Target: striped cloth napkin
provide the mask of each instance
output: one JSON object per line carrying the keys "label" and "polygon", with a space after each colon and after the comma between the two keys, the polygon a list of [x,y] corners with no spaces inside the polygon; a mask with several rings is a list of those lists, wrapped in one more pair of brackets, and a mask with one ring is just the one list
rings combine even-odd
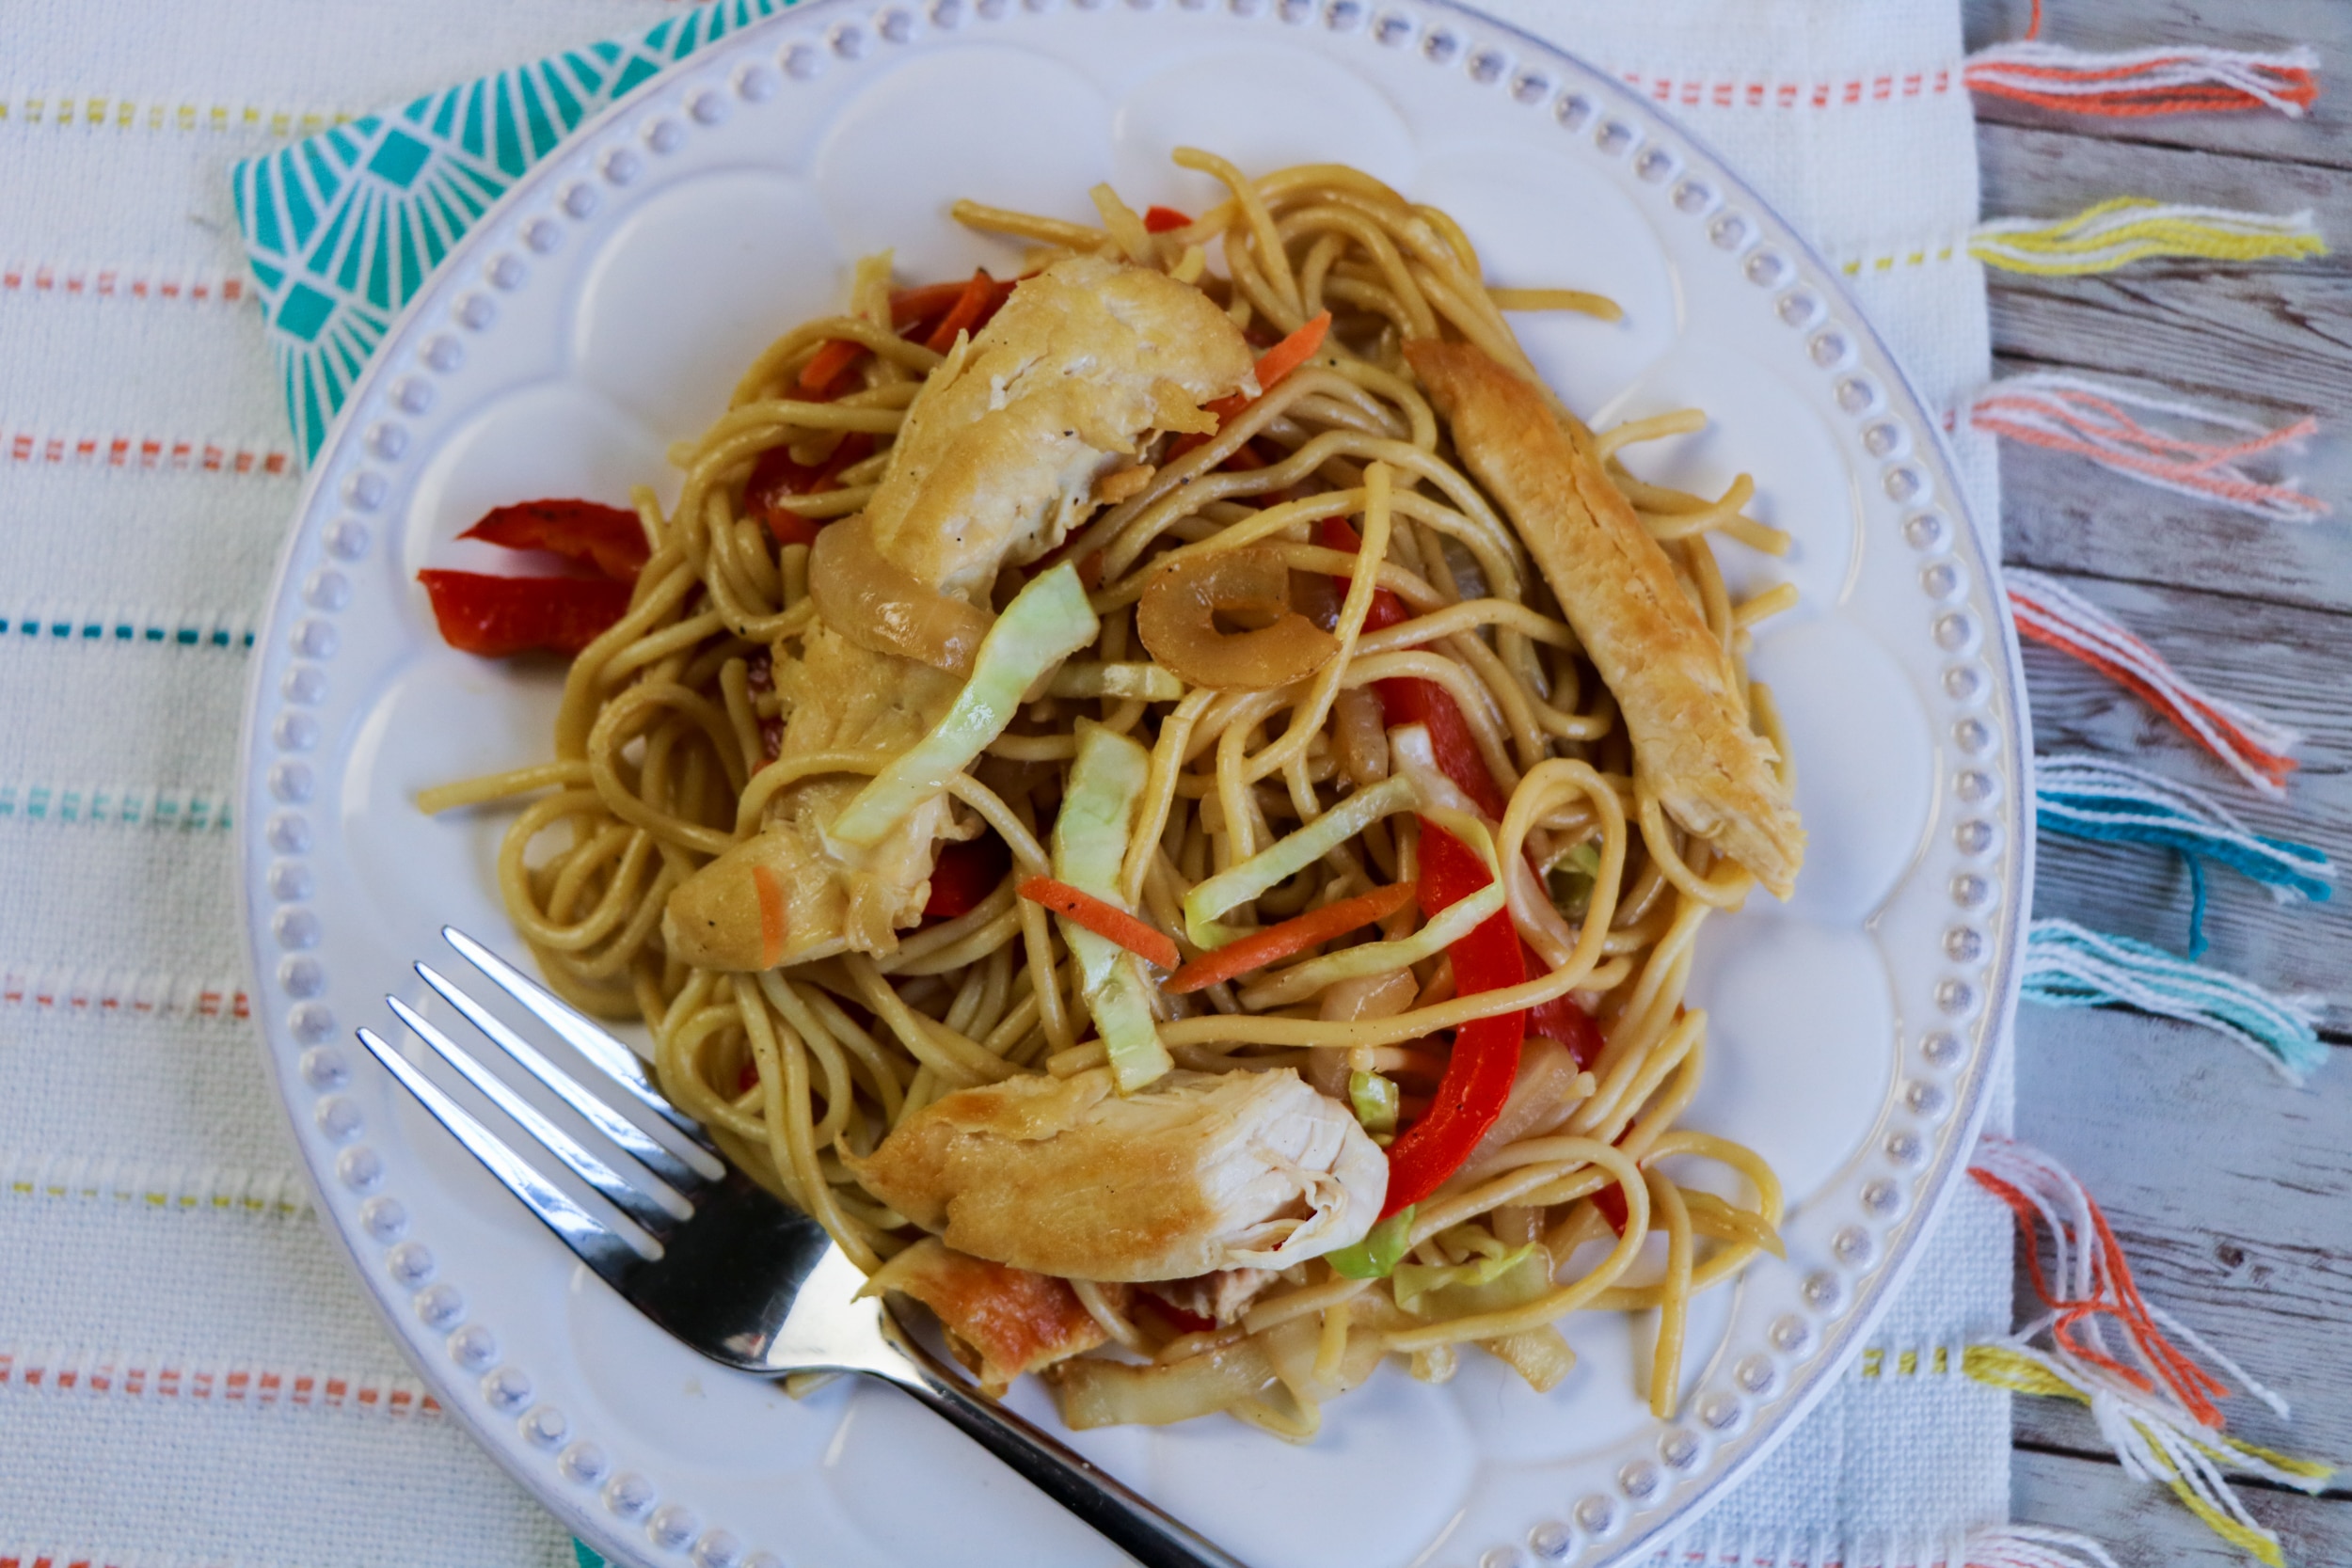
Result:
{"label": "striped cloth napkin", "polygon": [[[0,1564],[562,1564],[573,1560],[565,1536],[424,1398],[315,1219],[251,1038],[228,817],[249,643],[308,444],[287,420],[287,359],[266,337],[231,196],[231,168],[336,123],[470,77],[599,40],[636,40],[689,13],[646,0],[14,0],[0,82],[0,480],[8,499],[0,578]],[[1932,406],[1955,406],[1989,371],[1982,276],[1959,241],[1976,217],[1977,169],[1955,0],[1824,7],[1793,0],[1661,0],[1638,10],[1584,0],[1489,0],[1505,18],[1619,71],[1718,147],[1832,260],[1918,259],[1861,269],[1853,287]],[[1783,1564],[1965,1562],[1965,1534],[2008,1518],[2008,1396],[1960,1377],[1870,1376],[1859,1369],[1664,1561]],[[1962,1192],[1876,1340],[1875,1369],[2009,1329],[2009,1222],[1972,1188]],[[1956,437],[1977,516],[1999,515],[1990,437]]]}

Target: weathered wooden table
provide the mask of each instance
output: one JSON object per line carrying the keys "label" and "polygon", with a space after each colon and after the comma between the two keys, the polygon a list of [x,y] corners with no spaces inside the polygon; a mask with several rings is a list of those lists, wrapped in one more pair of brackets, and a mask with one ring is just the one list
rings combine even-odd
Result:
{"label": "weathered wooden table", "polygon": [[[2308,527],[2267,523],[2126,481],[2073,457],[2010,445],[2004,450],[2004,559],[2050,572],[2124,620],[2192,679],[2306,731],[2301,768],[2282,802],[2256,799],[2133,697],[2068,659],[2030,646],[2025,656],[2039,749],[2102,751],[2216,790],[2265,832],[2316,845],[2352,865],[2352,270],[2341,257],[2290,265],[2142,262],[2111,276],[2067,280],[1994,274],[1991,327],[2001,371],[2068,370],[2282,424],[2312,411],[2329,428],[2294,464],[2337,515]],[[2291,1424],[2245,1397],[2227,1402],[2232,1432],[2304,1456],[2352,1462],[2352,1058],[2333,1062],[2298,1091],[2219,1037],[2139,1015],[2026,1008],[2018,1025],[2018,1133],[2071,1165],[2105,1206],[2150,1293],[2293,1402]],[[2057,216],[2119,194],[2281,213],[2311,207],[2334,245],[2352,247],[2352,94],[2326,73],[2352,66],[2352,5],[2328,0],[2055,0],[2043,37],[2090,49],[2175,43],[2265,48],[2309,42],[2322,55],[2323,98],[2305,119],[2249,114],[2096,121],[1978,98],[1986,214]],[[2018,1519],[2092,1532],[2132,1568],[2246,1561],[2159,1488],[2128,1480],[2079,1405],[2020,1397],[2014,1423],[2013,1501]],[[2343,995],[2352,947],[2352,888],[2329,905],[2278,907],[2257,886],[2216,876],[2208,959],[2272,987]],[[2034,912],[2182,948],[2187,878],[2169,856],[2043,838]],[[2352,1485],[2341,1480],[2321,1498],[2241,1481],[2249,1511],[2282,1536],[2294,1565],[2352,1564]],[[1968,0],[1970,48],[2022,34],[2028,0]],[[2341,1006],[2322,1034],[2338,1050],[2352,1046]]]}

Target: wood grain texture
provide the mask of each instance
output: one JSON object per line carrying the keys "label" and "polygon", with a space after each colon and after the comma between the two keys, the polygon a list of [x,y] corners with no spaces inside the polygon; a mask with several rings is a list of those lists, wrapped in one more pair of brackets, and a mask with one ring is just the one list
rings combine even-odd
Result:
{"label": "wood grain texture", "polygon": [[[2209,1531],[2159,1485],[2130,1481],[2115,1465],[2074,1455],[2020,1449],[2012,1465],[2013,1515],[2021,1522],[2074,1530],[2100,1540],[2122,1568],[2245,1568],[2252,1560]],[[2296,1494],[2249,1489],[2242,1493],[2250,1514],[2281,1536],[2289,1564],[2331,1568],[2352,1561],[2352,1505]]]}
{"label": "wood grain texture", "polygon": [[[2118,757],[2210,791],[2263,832],[2319,846],[2342,866],[2352,865],[2352,626],[2344,616],[2196,589],[2159,586],[2069,574],[2062,580],[2150,641],[2188,679],[2305,732],[2302,764],[2283,799],[2257,795],[2134,695],[2070,657],[2028,644],[2026,661],[2038,752],[2087,752]],[[2352,950],[2352,888],[2326,904],[2280,905],[2256,885],[2218,869],[2210,875],[2209,961],[2280,990],[2310,990],[2345,1001],[2345,955]],[[2036,912],[2185,950],[2190,893],[2178,862],[2142,849],[2087,845],[2045,835],[2038,874]],[[2331,1027],[2352,1022],[2339,1011]]]}
{"label": "wood grain texture", "polygon": [[[2059,1155],[2102,1204],[2132,1260],[2141,1290],[2289,1400],[2293,1418],[2284,1421],[2244,1395],[2224,1402],[2231,1431],[2248,1440],[2296,1453],[2352,1456],[2352,1380],[2344,1377],[2343,1323],[2352,1294],[2352,1256],[2344,1245],[2352,1198],[2352,1098],[2325,1085],[2299,1091],[2284,1086],[2259,1061],[2196,1028],[2111,1011],[2033,1009],[2021,1016],[2018,1043],[2018,1136]],[[2015,1402],[2017,1432],[2037,1443],[2096,1454],[2106,1451],[2084,1409],[2069,1401],[2023,1398]],[[2035,1306],[2030,1281],[2021,1270],[2016,1290],[2021,1316]]]}
{"label": "wood grain texture", "polygon": [[[2056,130],[2079,137],[2221,151],[2321,166],[2352,167],[2352,98],[2328,90],[2325,72],[2342,69],[2343,58],[2328,47],[2343,42],[2347,30],[2341,0],[2048,0],[2044,37],[2079,49],[2122,51],[2164,45],[2217,45],[2249,51],[2274,51],[2310,43],[2322,53],[2323,89],[2311,113],[2301,120],[2258,113],[2090,121],[1999,98],[1980,95],[1975,102],[1979,120]],[[1975,51],[2021,35],[2026,25],[2031,0],[1971,0],[1963,7],[1967,48]]]}
{"label": "wood grain texture", "polygon": [[[2061,655],[2029,648],[2026,662],[2039,751],[2094,750],[2211,789],[2265,832],[2318,845],[2352,866],[2352,442],[2328,426],[2352,412],[2352,257],[2296,264],[2143,263],[2104,277],[2057,279],[1992,274],[1990,308],[1999,372],[2063,371],[2280,425],[2315,412],[2322,436],[2263,472],[2294,474],[2338,515],[2303,526],[2266,523],[2011,442],[2004,450],[2004,559],[2053,572],[2152,641],[2192,680],[2308,731],[2301,769],[2283,800],[2257,797],[2127,693]],[[2106,1208],[2150,1293],[2292,1400],[2291,1424],[2242,1396],[2228,1402],[2233,1432],[2302,1455],[2352,1459],[2352,1049],[2298,1091],[2218,1036],[2124,1012],[2026,1009],[2018,1035],[2019,1135],[2067,1163]],[[2047,0],[2044,39],[2090,50],[2169,43],[2266,49],[2308,42],[2321,53],[2322,98],[2306,119],[2249,113],[2101,120],[1978,96],[1986,214],[2056,217],[2119,194],[2284,214],[2308,206],[2333,243],[2352,245],[2352,94],[2328,79],[2352,59],[2352,7],[2340,0]],[[2133,1568],[2214,1568],[2247,1561],[2162,1491],[2126,1479],[2079,1406],[2020,1397],[2012,1473],[2016,1517],[2090,1533]],[[2352,1006],[2352,887],[2327,906],[2283,906],[2225,872],[2214,877],[2208,960],[2280,990],[2312,989]],[[2043,839],[2035,911],[2180,949],[2185,944],[2188,885],[2180,866],[2150,852]],[[2240,1493],[2298,1566],[2352,1562],[2352,1487],[2316,1498],[2249,1483]],[[2023,33],[2030,0],[1964,0],[1967,43],[1973,50]],[[2352,1013],[2338,1007],[2330,1034],[2352,1043]],[[2020,1318],[2034,1306],[2021,1272]]]}
{"label": "wood grain texture", "polygon": [[[2073,455],[2010,442],[2004,449],[2003,554],[2011,563],[2158,586],[2182,584],[2211,593],[2339,613],[2352,611],[2352,577],[2344,572],[2344,534],[2340,521],[2285,525],[2236,513],[2212,501],[2143,485],[2120,493],[2118,477]],[[2263,467],[2298,477],[2306,492],[2322,498],[2352,495],[2352,442],[2324,427],[2307,449]],[[2154,395],[2177,395],[2178,388],[2150,379],[2106,372],[2098,380]],[[2278,426],[2292,419],[2233,400],[2208,396],[2205,404]],[[1995,369],[2004,377],[2047,367],[2004,357]]]}

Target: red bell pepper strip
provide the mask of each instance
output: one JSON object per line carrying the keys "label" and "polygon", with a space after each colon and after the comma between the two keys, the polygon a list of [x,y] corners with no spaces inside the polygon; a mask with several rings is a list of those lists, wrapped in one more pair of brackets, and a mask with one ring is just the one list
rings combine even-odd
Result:
{"label": "red bell pepper strip", "polygon": [[575,657],[627,611],[632,592],[629,583],[586,578],[512,578],[429,568],[419,572],[445,641],[461,651],[495,657],[538,649]]}
{"label": "red bell pepper strip", "polygon": [[816,494],[836,488],[841,471],[873,454],[874,438],[865,432],[850,432],[838,441],[831,457],[814,467],[795,462],[787,446],[769,448],[755,466],[745,486],[746,510],[762,520],[780,544],[812,544],[826,519],[806,518],[777,504],[780,498]]}
{"label": "red bell pepper strip", "polygon": [[547,551],[596,570],[614,581],[632,582],[650,554],[643,526],[635,511],[581,499],[539,499],[495,508],[458,537],[478,540],[514,549]]}
{"label": "red bell pepper strip", "polygon": [[[1387,727],[1421,723],[1427,728],[1438,767],[1490,820],[1501,821],[1508,802],[1488,769],[1470,729],[1450,693],[1433,681],[1401,676],[1375,682]],[[1363,627],[1367,631],[1379,630],[1410,618],[1409,610],[1393,592],[1375,588]],[[1320,543],[1326,547],[1354,553],[1361,541],[1344,518],[1332,517],[1320,524]]]}
{"label": "red bell pepper strip", "polygon": [[[1594,1019],[1566,993],[1534,1006],[1528,1012],[1527,1034],[1550,1038],[1566,1048],[1580,1069],[1590,1069],[1600,1055],[1604,1042]],[[1522,941],[1523,962],[1531,974],[1547,971],[1542,958]]]}
{"label": "red bell pepper strip", "polygon": [[[1489,817],[1499,822],[1507,805],[1451,694],[1436,683],[1415,678],[1394,678],[1375,683],[1387,727],[1419,722],[1427,726],[1438,768]],[[1565,994],[1530,1009],[1527,1033],[1552,1038],[1568,1048],[1581,1068],[1589,1068],[1599,1055],[1603,1042],[1590,1015]],[[1375,587],[1363,628],[1370,632],[1408,620],[1409,610],[1393,592]],[[1326,547],[1353,553],[1361,542],[1346,519],[1333,517],[1320,524],[1319,542]],[[1539,956],[1522,945],[1526,971],[1542,974],[1545,966]],[[1347,579],[1333,579],[1343,589]]]}
{"label": "red bell pepper strip", "polygon": [[953,919],[968,912],[987,898],[1002,881],[1010,865],[1009,847],[993,832],[985,832],[976,839],[942,845],[935,863],[923,912],[927,919]]}
{"label": "red bell pepper strip", "polygon": [[1195,221],[1190,215],[1179,210],[1162,205],[1152,205],[1143,215],[1143,225],[1147,232],[1157,234],[1187,228]]}
{"label": "red bell pepper strip", "polygon": [[1375,683],[1388,728],[1419,723],[1427,727],[1437,765],[1490,820],[1501,821],[1508,802],[1486,766],[1474,736],[1451,694],[1436,683],[1417,678],[1396,678]]}
{"label": "red bell pepper strip", "polygon": [[[1450,1059],[1429,1109],[1400,1134],[1388,1150],[1390,1170],[1383,1219],[1428,1196],[1461,1165],[1502,1112],[1518,1070],[1527,1015],[1522,1009],[1470,1022],[1456,1030]],[[1520,944],[1506,909],[1490,916],[1450,948],[1457,996],[1517,986],[1525,979]],[[1419,901],[1431,917],[1478,890],[1492,879],[1476,852],[1424,817],[1421,825]]]}
{"label": "red bell pepper strip", "polygon": [[1613,1180],[1592,1195],[1595,1206],[1616,1234],[1622,1237],[1629,1218],[1629,1212],[1622,1189]]}

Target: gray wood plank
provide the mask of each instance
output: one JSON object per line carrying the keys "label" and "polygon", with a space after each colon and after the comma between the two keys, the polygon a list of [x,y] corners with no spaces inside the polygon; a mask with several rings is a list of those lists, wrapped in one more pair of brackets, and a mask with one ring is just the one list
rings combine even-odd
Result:
{"label": "gray wood plank", "polygon": [[[2058,217],[2093,202],[2122,196],[2278,213],[2312,208],[2323,232],[2342,238],[2347,200],[2352,200],[2352,171],[2317,163],[2249,156],[2191,147],[2112,140],[2087,134],[2080,124],[2056,130],[1988,121],[1979,126],[1979,150],[1985,191],[1999,198],[1998,206],[1987,201],[1986,215]],[[2325,137],[2307,126],[2298,133],[2297,145],[2316,150]]]}
{"label": "gray wood plank", "polygon": [[[2303,1457],[2352,1462],[2352,1390],[2341,1334],[2352,1314],[2352,1059],[2335,1062],[2302,1091],[2284,1085],[2249,1053],[2203,1030],[2112,1011],[2021,1007],[2017,1041],[2017,1126],[2019,1138],[2061,1159],[2100,1203],[2126,1250],[2143,1291],[2291,1402],[2292,1420],[2283,1423],[2255,1399],[2239,1395],[2223,1402],[2232,1434]],[[2033,1442],[2092,1453],[2106,1451],[2086,1412],[2070,1401],[2020,1397],[2014,1406],[2017,1432]],[[2039,1311],[2029,1279],[2020,1269],[2016,1306],[2022,1323]],[[2333,1490],[2352,1497],[2352,1484],[2340,1478]]]}
{"label": "gray wood plank", "polygon": [[[2193,147],[2264,157],[2352,167],[2352,103],[2334,79],[2352,51],[2352,11],[2336,0],[2267,0],[2217,4],[2208,0],[2058,0],[2045,8],[2044,40],[2092,51],[2127,51],[2160,45],[2212,46],[2250,51],[2280,50],[2301,42],[2312,45],[2322,55],[2321,93],[2310,115],[2299,119],[2264,111],[2107,119],[2058,113],[1980,93],[1975,100],[1979,119],[2061,130],[2090,138],[2158,146]],[[1967,45],[1972,51],[2023,36],[2031,0],[1972,0],[1964,7]]]}
{"label": "gray wood plank", "polygon": [[[2003,557],[2012,564],[2153,584],[2173,584],[2324,610],[2352,613],[2352,434],[2324,426],[2319,436],[2299,450],[2250,463],[2256,477],[2274,482],[2289,477],[2335,511],[2313,524],[2281,523],[2235,512],[2213,500],[2174,493],[2128,479],[2074,455],[2010,441],[2003,445]],[[2275,410],[2209,396],[2202,404],[2273,426],[2291,422]],[[2180,396],[2165,383],[2102,370],[2097,379],[2154,396]],[[2157,415],[2149,424],[2198,439],[2228,439],[2223,434]],[[2004,359],[1998,372],[2007,375],[2052,366]]]}
{"label": "gray wood plank", "polygon": [[2327,420],[2341,414],[2352,356],[2352,280],[2326,262],[2234,264],[2147,262],[2105,277],[2050,278],[2003,275],[1989,291],[1994,351],[2005,358],[2122,377],[2143,377],[2164,382],[2187,400],[2242,404],[2276,423],[2314,412]]}
{"label": "gray wood plank", "polygon": [[[2342,694],[2352,690],[2352,630],[2339,615],[2180,588],[2072,578],[2064,580],[2147,640],[2190,680],[2307,732],[2301,767],[2282,800],[2261,796],[2199,751],[2140,699],[2070,657],[2028,644],[2026,663],[2037,747],[2043,753],[2081,750],[2119,757],[2211,791],[2265,832],[2319,846],[2342,866],[2352,865],[2352,713]],[[2209,961],[2275,989],[2343,993],[2346,953],[2352,953],[2352,886],[2328,904],[2282,906],[2244,879],[2225,872],[2213,876]],[[2043,838],[2034,911],[2176,948],[2184,947],[2187,894],[2185,875],[2153,852]]]}
{"label": "gray wood plank", "polygon": [[[2205,1528],[2161,1487],[2130,1480],[2114,1465],[2068,1455],[2022,1450],[2015,1455],[2012,1476],[2014,1515],[2018,1521],[2074,1530],[2100,1539],[2122,1568],[2244,1568],[2251,1560]],[[2249,1513],[2282,1538],[2287,1561],[2296,1568],[2316,1568],[2352,1562],[2352,1505],[2294,1494],[2249,1490],[2245,1495]]]}
{"label": "gray wood plank", "polygon": [[[2238,401],[2279,416],[2337,411],[2352,376],[2352,265],[2338,256],[2288,262],[2142,261],[2117,273],[2089,277],[2046,277],[1994,271],[1988,279],[1995,352],[2021,360],[2157,380],[2197,395]],[[2281,214],[2310,206],[2323,234],[2352,238],[2352,171],[2105,140],[2073,134],[1991,124],[1979,129],[1988,215],[2058,217],[2107,198],[2129,194]]]}
{"label": "gray wood plank", "polygon": [[[2291,1427],[2245,1398],[2231,1402],[2233,1431],[2298,1453],[2352,1459],[2352,1369],[2335,1326],[2352,1320],[2352,1218],[2346,1217],[2352,1089],[2339,1060],[2305,1091],[2288,1090],[2249,1055],[2206,1033],[2131,1014],[2026,1009],[2019,1024],[2019,1132],[2071,1164],[2108,1209],[2151,1292],[2296,1402]],[[2257,703],[2312,732],[2303,771],[2282,802],[2259,799],[2106,679],[2054,653],[2027,651],[2040,746],[2117,754],[2215,790],[2265,831],[2316,843],[2352,863],[2352,754],[2338,696],[2352,676],[2352,556],[2342,516],[2303,528],[2268,524],[2011,443],[2004,449],[2006,559],[2063,574],[2216,693]],[[1987,214],[2056,216],[2122,193],[2278,212],[2312,204],[2331,239],[2351,242],[2352,97],[2326,79],[2352,58],[2352,8],[2338,0],[2055,0],[2042,36],[2078,48],[2116,50],[2166,42],[2265,49],[2308,40],[2323,53],[2323,96],[2308,119],[2257,113],[2095,120],[1977,96]],[[2312,410],[2328,421],[2352,404],[2352,269],[2336,259],[2291,265],[2141,264],[2103,279],[1989,275],[1992,325],[2003,372],[2063,368],[2280,424]],[[2016,1402],[2015,1515],[2097,1536],[2132,1568],[2216,1568],[2247,1560],[2161,1492],[2125,1479],[2077,1406],[2023,1397]],[[2154,854],[2043,839],[2037,911],[2176,946],[2185,939],[2186,879]],[[2281,988],[2340,986],[2352,939],[2352,903],[2288,910],[2227,874],[2215,879],[2211,960]],[[2247,1488],[2249,1508],[2284,1536],[2296,1564],[2352,1562],[2352,1500]],[[2283,465],[2341,510],[2352,497],[2352,441],[2328,432]],[[1970,49],[2022,34],[2030,0],[1963,0]]]}

